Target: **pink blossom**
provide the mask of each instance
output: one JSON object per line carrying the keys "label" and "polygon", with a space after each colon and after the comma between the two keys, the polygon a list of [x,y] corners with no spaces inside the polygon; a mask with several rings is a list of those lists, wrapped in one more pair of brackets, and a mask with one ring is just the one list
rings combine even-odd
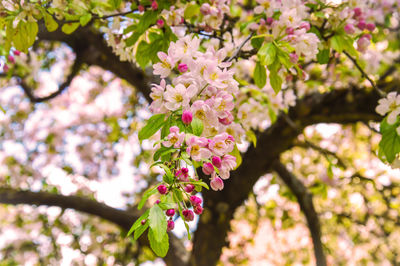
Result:
{"label": "pink blossom", "polygon": [[367,29],[366,28],[367,24],[366,23],[364,20],[360,20],[357,25],[357,27],[361,30]]}
{"label": "pink blossom", "polygon": [[172,69],[175,64],[175,63],[172,57],[163,52],[158,52],[157,55],[161,62],[157,63],[158,64],[153,65],[153,74],[156,75],[160,75],[161,78],[165,78],[170,75]]}
{"label": "pink blossom", "polygon": [[150,110],[154,113],[162,113],[166,112],[166,108],[165,108],[163,100],[164,100],[164,95],[166,84],[165,80],[163,78],[160,83],[160,85],[154,84],[152,84],[152,93],[151,91],[150,96],[153,100],[153,101],[150,106]]}
{"label": "pink blossom", "polygon": [[218,168],[220,168],[222,164],[221,158],[217,156],[213,156],[212,159],[212,164]]}
{"label": "pink blossom", "polygon": [[144,12],[145,9],[143,5],[139,5],[138,8],[139,13],[140,12]]}
{"label": "pink blossom", "polygon": [[202,160],[207,159],[211,156],[211,152],[210,151],[207,147],[208,141],[206,138],[194,136],[192,136],[185,142],[188,146],[186,152],[191,156],[193,160],[197,161],[201,161]]}
{"label": "pink blossom", "polygon": [[235,168],[237,164],[236,161],[236,157],[226,154],[228,155],[224,155],[221,162],[221,167],[219,168],[220,172],[220,177],[223,179],[228,179],[230,176],[230,171],[234,169]]}
{"label": "pink blossom", "polygon": [[195,85],[190,85],[187,89],[184,84],[179,84],[174,87],[170,85],[167,85],[166,90],[164,97],[166,101],[165,105],[168,110],[174,111],[181,107],[185,109],[189,107],[189,103],[192,97],[197,93],[197,89]]}
{"label": "pink blossom", "polygon": [[8,56],[8,61],[12,64],[16,63],[15,62],[15,60],[13,56],[11,55]]}
{"label": "pink blossom", "polygon": [[217,156],[221,156],[228,153],[232,151],[234,146],[234,141],[232,136],[225,132],[222,133],[217,135],[216,135],[209,144],[208,146],[211,151]]}
{"label": "pink blossom", "polygon": [[366,29],[370,31],[374,31],[376,26],[374,25],[376,24],[370,23],[369,22],[366,26]]}
{"label": "pink blossom", "polygon": [[22,53],[18,50],[14,50],[14,52],[13,52],[15,56],[18,56]]}
{"label": "pink blossom", "polygon": [[363,37],[362,35],[362,37],[358,39],[357,44],[357,50],[361,52],[365,52],[367,49],[370,43],[370,39],[364,35]]}
{"label": "pink blossom", "polygon": [[224,184],[222,179],[217,176],[215,176],[215,178],[214,176],[210,182],[210,185],[213,190],[215,191],[222,190],[224,188]]}
{"label": "pink blossom", "polygon": [[185,137],[185,132],[179,133],[179,128],[176,126],[172,126],[169,131],[170,131],[170,133],[167,137],[167,141],[163,141],[163,145],[166,147],[169,147],[174,146],[174,148],[180,148],[183,142]]}

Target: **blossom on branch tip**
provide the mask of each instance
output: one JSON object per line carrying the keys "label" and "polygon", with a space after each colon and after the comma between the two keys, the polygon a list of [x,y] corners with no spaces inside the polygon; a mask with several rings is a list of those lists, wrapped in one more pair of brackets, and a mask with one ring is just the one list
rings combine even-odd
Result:
{"label": "blossom on branch tip", "polygon": [[170,147],[172,146],[175,148],[180,148],[185,138],[185,133],[179,133],[179,129],[177,126],[173,126],[169,129],[170,133],[167,137],[167,141],[163,141],[163,145],[166,147]]}
{"label": "blossom on branch tip", "polygon": [[158,192],[163,195],[166,194],[168,189],[167,188],[165,185],[159,185],[157,188]]}
{"label": "blossom on branch tip", "polygon": [[194,217],[194,214],[192,210],[190,210],[186,209],[182,211],[183,217],[184,215],[184,220],[187,221],[193,221]]}
{"label": "blossom on branch tip", "polygon": [[216,176],[215,177],[214,176],[210,182],[210,185],[213,190],[215,191],[222,190],[224,188],[224,184],[222,179]]}

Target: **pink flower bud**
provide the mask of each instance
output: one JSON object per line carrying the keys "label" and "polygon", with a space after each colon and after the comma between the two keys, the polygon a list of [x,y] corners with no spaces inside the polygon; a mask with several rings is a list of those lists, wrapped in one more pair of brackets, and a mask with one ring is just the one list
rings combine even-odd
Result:
{"label": "pink flower bud", "polygon": [[193,196],[190,197],[190,202],[191,200],[192,205],[196,206],[201,205],[202,201],[202,199],[198,197],[193,195]]}
{"label": "pink flower bud", "polygon": [[214,168],[212,164],[208,162],[206,163],[204,163],[202,169],[203,173],[206,175],[210,175],[214,172]]}
{"label": "pink flower bud", "polygon": [[362,12],[361,8],[357,8],[359,7],[355,8],[354,7],[353,13],[354,11],[354,17],[356,17],[361,16]]}
{"label": "pink flower bud", "polygon": [[188,169],[187,168],[183,168],[179,170],[178,170],[175,175],[176,176],[178,180],[185,182],[189,181],[188,177],[189,177],[188,173]]}
{"label": "pink flower bud", "polygon": [[172,231],[174,228],[174,221],[170,220],[168,220],[167,223],[167,232]]}
{"label": "pink flower bud", "polygon": [[353,34],[355,33],[355,29],[353,25],[354,24],[346,24],[344,28],[344,31],[348,34]]}
{"label": "pink flower bud", "polygon": [[22,53],[18,50],[14,50],[14,52],[13,52],[15,56],[18,56]]}
{"label": "pink flower bud", "polygon": [[226,117],[221,119],[222,118],[219,118],[219,122],[224,125],[229,125],[233,122],[234,118],[232,114],[228,111],[225,111],[226,115],[227,115]]}
{"label": "pink flower bud", "polygon": [[259,25],[266,25],[266,23],[265,19],[261,18],[259,23],[261,24]]}
{"label": "pink flower bud", "polygon": [[294,33],[294,29],[292,27],[288,27],[287,29],[286,27],[286,34],[291,35],[295,34]]}
{"label": "pink flower bud", "polygon": [[155,204],[159,204],[161,201],[160,200],[156,200]]}
{"label": "pink flower bud", "polygon": [[187,221],[193,221],[194,217],[194,215],[193,211],[186,209],[182,211],[183,217],[184,215],[184,220]]}
{"label": "pink flower bud", "polygon": [[218,168],[220,168],[222,164],[222,162],[221,158],[217,156],[213,156],[212,159],[212,164]]}
{"label": "pink flower bud", "polygon": [[158,9],[158,3],[155,1],[154,0],[151,4],[151,7],[154,11]]}
{"label": "pink flower bud", "polygon": [[188,69],[188,68],[187,64],[181,63],[178,65],[178,69],[181,73],[185,73]]}
{"label": "pink flower bud", "polygon": [[364,30],[365,29],[367,24],[366,23],[364,20],[360,20],[357,25],[357,26],[360,30]]}
{"label": "pink flower bud", "polygon": [[145,9],[143,5],[139,5],[138,8],[139,12],[144,12]]}
{"label": "pink flower bud", "polygon": [[189,170],[188,168],[184,167],[181,169],[184,174],[188,174]]}
{"label": "pink flower bud", "polygon": [[299,58],[297,54],[294,52],[289,54],[290,60],[293,64],[296,64],[297,63]]}
{"label": "pink flower bud", "polygon": [[193,119],[193,115],[191,111],[189,110],[185,110],[184,112],[183,110],[182,117],[182,121],[184,124],[189,125],[192,121]]}
{"label": "pink flower bud", "polygon": [[7,64],[4,64],[3,68],[3,72],[8,72],[9,68]]}
{"label": "pink flower bud", "polygon": [[375,30],[375,24],[371,23],[369,23],[366,25],[366,29],[372,32],[373,31]]}
{"label": "pink flower bud", "polygon": [[214,177],[210,182],[210,184],[211,188],[215,191],[222,190],[224,188],[224,184],[222,179],[218,177]]}
{"label": "pink flower bud", "polygon": [[184,190],[188,193],[191,193],[195,188],[196,187],[192,184],[187,184],[184,189],[186,189]]}
{"label": "pink flower bud", "polygon": [[15,60],[13,56],[11,55],[8,56],[8,61],[13,64],[15,63]]}
{"label": "pink flower bud", "polygon": [[198,215],[202,214],[203,210],[203,207],[202,207],[198,205],[199,206],[194,206],[194,213]]}
{"label": "pink flower bud", "polygon": [[160,194],[164,194],[163,195],[167,193],[167,187],[164,185],[159,185],[157,188]]}
{"label": "pink flower bud", "polygon": [[146,223],[146,219],[143,219],[141,222],[142,226],[143,225]]}
{"label": "pink flower bud", "polygon": [[175,215],[175,210],[173,209],[169,209],[166,211],[166,215],[168,216],[172,216],[171,217]]}
{"label": "pink flower bud", "polygon": [[361,37],[366,38],[369,40],[373,39],[372,38],[371,34],[365,34]]}
{"label": "pink flower bud", "polygon": [[156,23],[158,28],[163,28],[164,24],[164,20],[160,19],[158,19]]}
{"label": "pink flower bud", "polygon": [[267,25],[271,25],[274,21],[275,20],[271,17],[268,17],[266,20]]}
{"label": "pink flower bud", "polygon": [[303,21],[302,23],[301,21],[300,28],[307,30],[305,31],[309,31],[311,27],[309,22]]}

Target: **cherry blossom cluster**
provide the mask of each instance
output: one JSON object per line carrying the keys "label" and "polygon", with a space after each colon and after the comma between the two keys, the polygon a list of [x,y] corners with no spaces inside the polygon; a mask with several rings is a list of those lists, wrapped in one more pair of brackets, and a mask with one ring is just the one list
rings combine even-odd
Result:
{"label": "cherry blossom cluster", "polygon": [[[162,77],[160,84],[153,84],[152,91],[150,95],[153,100],[150,106],[152,113],[164,113],[177,119],[184,127],[173,126],[169,127],[169,134],[160,141],[164,147],[172,147],[179,150],[181,155],[184,151],[192,161],[202,167],[202,171],[205,175],[210,176],[210,185],[213,190],[222,190],[224,186],[223,179],[228,179],[231,171],[236,167],[236,157],[231,155],[235,145],[235,138],[231,133],[233,128],[239,127],[238,131],[243,132],[241,126],[233,121],[234,98],[238,91],[238,84],[233,77],[233,72],[227,69],[232,63],[225,62],[226,54],[224,49],[215,51],[211,46],[204,52],[199,52],[200,39],[188,35],[174,43],[171,43],[167,53],[159,52],[158,55],[160,62],[154,65],[154,74]],[[177,182],[186,185],[182,188],[189,194],[193,191],[194,186],[190,184],[191,180],[198,180],[197,176],[190,179],[188,167],[181,167],[179,162],[171,169]],[[195,213],[200,214],[202,209],[195,196],[189,196]],[[195,121],[199,124],[202,130],[196,134],[188,129]],[[194,213],[186,208],[182,213],[187,221],[191,221]],[[164,184],[159,189],[160,194],[167,193],[168,189]],[[167,84],[165,78],[172,76],[172,72],[176,74],[171,83]],[[181,114],[177,118],[176,113]]]}
{"label": "cherry blossom cluster", "polygon": [[256,30],[258,34],[271,34],[273,39],[284,39],[288,41],[295,50],[291,55],[291,59],[295,64],[300,56],[304,56],[306,60],[314,59],[318,51],[318,45],[320,41],[314,33],[310,32],[310,24],[307,20],[310,16],[308,9],[301,0],[257,0],[258,5],[255,9],[255,14],[265,14],[266,18],[261,18],[259,22],[251,24],[250,27],[252,30]]}

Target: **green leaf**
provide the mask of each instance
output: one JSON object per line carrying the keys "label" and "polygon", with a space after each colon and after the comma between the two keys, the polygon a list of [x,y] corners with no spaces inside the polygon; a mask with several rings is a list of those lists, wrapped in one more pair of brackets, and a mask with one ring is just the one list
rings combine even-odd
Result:
{"label": "green leaf", "polygon": [[188,240],[192,240],[191,239],[190,229],[188,224],[183,218],[182,216],[182,218],[184,222],[185,227],[187,231],[188,236]]}
{"label": "green leaf", "polygon": [[193,134],[197,136],[201,136],[202,133],[204,128],[203,122],[198,118],[194,117],[191,123],[192,131],[193,129]]}
{"label": "green leaf", "polygon": [[237,164],[235,168],[234,169],[234,170],[238,168],[241,165],[242,161],[242,157],[240,151],[238,149],[236,144],[235,143],[234,150],[229,154],[235,157],[236,159],[236,164]]}
{"label": "green leaf", "polygon": [[256,83],[257,87],[262,88],[265,86],[266,82],[266,78],[267,78],[265,66],[262,65],[258,62],[257,62],[255,67],[253,77],[254,77],[255,85]]}
{"label": "green leaf", "polygon": [[392,124],[393,125],[388,124],[386,119],[385,119],[381,122],[380,127],[380,131],[382,135],[382,138],[379,144],[379,147],[386,159],[389,163],[392,163],[396,157],[396,155],[400,153],[400,135],[398,135],[396,130],[400,125],[400,119],[397,119],[396,123]]}
{"label": "green leaf", "polygon": [[161,242],[163,238],[166,233],[167,228],[167,224],[166,217],[162,209],[156,204],[150,209],[149,217],[149,221],[150,227],[154,234],[154,236],[157,241],[157,242]]}
{"label": "green leaf", "polygon": [[135,57],[137,62],[143,69],[146,67],[150,60],[151,59],[149,55],[149,47],[151,50],[151,46],[144,40],[140,42],[137,48]]}
{"label": "green leaf", "polygon": [[55,31],[58,27],[58,24],[50,14],[44,11],[42,13],[44,18],[45,24],[46,29],[50,32],[51,32]]}
{"label": "green leaf", "polygon": [[154,161],[157,161],[160,157],[169,153],[172,153],[177,150],[172,146],[170,147],[165,147],[163,146],[160,148],[154,153],[153,158]]}
{"label": "green leaf", "polygon": [[15,48],[25,53],[26,53],[28,52],[28,48],[32,46],[36,38],[36,36],[38,32],[38,26],[36,22],[28,22],[20,21],[17,27],[14,32],[13,43]]}
{"label": "green leaf", "polygon": [[201,181],[190,181],[192,182],[188,182],[190,183],[197,186],[197,185],[205,188],[208,190],[209,190],[209,187],[205,182]]}
{"label": "green leaf", "polygon": [[187,19],[191,19],[193,17],[198,15],[200,11],[200,9],[199,5],[195,4],[191,4],[185,9],[184,13],[184,17]]}
{"label": "green leaf", "polygon": [[80,24],[76,22],[72,23],[72,22],[68,23],[65,23],[62,27],[62,31],[67,34],[71,34],[72,33],[78,28]]}
{"label": "green leaf", "polygon": [[165,231],[160,241],[158,241],[156,237],[156,233],[151,229],[150,228],[148,235],[148,237],[150,244],[151,249],[154,251],[157,256],[162,257],[166,256],[167,253],[169,248],[169,240],[168,235]]}
{"label": "green leaf", "polygon": [[148,219],[144,225],[140,225],[134,232],[134,240],[137,240],[143,233],[144,232],[146,231],[149,226],[149,222]]}
{"label": "green leaf", "polygon": [[174,189],[173,192],[173,198],[174,202],[178,203],[179,202],[183,201],[183,198],[182,191],[178,189]]}
{"label": "green leaf", "polygon": [[92,17],[93,16],[89,13],[86,13],[86,14],[80,17],[80,22],[81,26],[85,26],[86,25],[91,21]]}
{"label": "green leaf", "polygon": [[132,226],[127,234],[127,237],[131,235],[137,228],[142,225],[141,222],[143,220],[147,219],[149,214],[149,210],[145,210],[147,211],[141,215],[135,222]]}
{"label": "green leaf", "polygon": [[263,43],[265,39],[265,36],[263,35],[256,35],[258,36],[253,36],[251,39],[251,45],[256,49],[260,49],[260,48]]}
{"label": "green leaf", "polygon": [[138,136],[139,140],[142,141],[143,139],[147,139],[154,135],[163,125],[164,124],[165,114],[158,114],[154,115],[148,120],[146,125],[139,131]]}
{"label": "green leaf", "polygon": [[329,57],[330,53],[329,49],[323,49],[325,50],[320,50],[318,54],[317,53],[317,57],[318,63],[323,64],[327,64],[329,61]]}
{"label": "green leaf", "polygon": [[5,114],[6,114],[6,110],[1,106],[0,105],[0,110]]}
{"label": "green leaf", "polygon": [[142,208],[149,197],[154,194],[158,192],[157,191],[156,187],[152,187],[148,189],[144,192],[144,193],[138,205],[138,209],[140,210]]}
{"label": "green leaf", "polygon": [[275,61],[277,50],[274,44],[272,43],[265,43],[260,49],[258,52],[257,57],[258,55],[259,60],[263,65],[268,66],[272,64]]}
{"label": "green leaf", "polygon": [[250,130],[246,132],[246,134],[248,137],[252,142],[255,148],[257,143],[257,138],[253,131],[251,130]]}
{"label": "green leaf", "polygon": [[155,24],[157,20],[158,16],[158,12],[156,11],[146,11],[140,18],[139,22],[136,27],[135,32],[126,40],[126,44],[127,46],[131,46],[135,44],[139,38],[150,26]]}
{"label": "green leaf", "polygon": [[281,90],[282,84],[282,79],[277,72],[273,71],[271,71],[269,76],[270,80],[271,87],[273,88],[276,94]]}

